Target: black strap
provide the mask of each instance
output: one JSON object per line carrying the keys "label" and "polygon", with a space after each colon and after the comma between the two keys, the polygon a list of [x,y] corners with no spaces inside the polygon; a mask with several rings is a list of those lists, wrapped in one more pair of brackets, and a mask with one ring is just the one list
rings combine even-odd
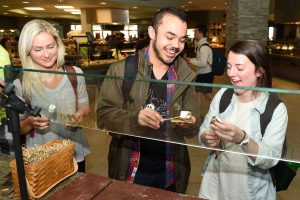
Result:
{"label": "black strap", "polygon": [[138,62],[137,55],[130,55],[126,57],[125,61],[124,78],[122,86],[122,93],[124,104],[129,101],[130,102],[134,101],[130,95],[130,91],[134,81],[136,77],[138,66]]}
{"label": "black strap", "polygon": [[276,94],[271,93],[269,96],[264,113],[261,114],[260,117],[261,132],[262,136],[264,135],[267,125],[268,125],[272,118],[274,111],[278,105],[282,102],[281,99],[278,98]]}
{"label": "black strap", "polygon": [[229,105],[231,102],[231,101],[233,94],[234,90],[232,89],[226,89],[224,93],[222,95],[220,100],[219,109],[219,113],[223,113]]}

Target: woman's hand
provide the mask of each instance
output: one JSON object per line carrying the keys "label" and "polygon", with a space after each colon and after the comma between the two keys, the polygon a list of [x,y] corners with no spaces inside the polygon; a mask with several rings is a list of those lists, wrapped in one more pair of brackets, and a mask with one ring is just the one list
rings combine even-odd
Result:
{"label": "woman's hand", "polygon": [[218,137],[222,140],[234,143],[240,143],[243,138],[245,133],[238,127],[235,125],[229,122],[221,122],[223,123],[217,122],[215,122],[210,125],[212,129],[213,130],[214,130]]}
{"label": "woman's hand", "polygon": [[37,117],[29,116],[31,117],[28,117],[31,122],[33,128],[41,130],[44,130],[48,128],[50,124],[50,120],[45,116]]}
{"label": "woman's hand", "polygon": [[81,125],[81,123],[83,119],[83,117],[85,117],[89,112],[90,111],[89,104],[87,104],[79,106],[78,111],[76,111],[73,115],[69,115],[71,116],[69,123],[72,126],[73,123],[75,126]]}
{"label": "woman's hand", "polygon": [[206,146],[211,147],[220,147],[220,143],[221,141],[220,139],[214,130],[206,130],[201,136],[201,140]]}

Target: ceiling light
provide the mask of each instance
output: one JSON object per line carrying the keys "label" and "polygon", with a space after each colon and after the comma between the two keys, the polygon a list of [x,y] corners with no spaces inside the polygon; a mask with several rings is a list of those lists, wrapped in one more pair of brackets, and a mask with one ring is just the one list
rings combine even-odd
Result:
{"label": "ceiling light", "polygon": [[74,7],[72,6],[54,6],[55,8],[62,9],[74,9]]}
{"label": "ceiling light", "polygon": [[2,14],[6,15],[9,13],[6,12]]}
{"label": "ceiling light", "polygon": [[10,7],[8,5],[4,5],[1,7],[6,7],[4,8]]}
{"label": "ceiling light", "polygon": [[73,11],[75,12],[70,12],[71,14],[75,14],[80,15],[82,13],[79,11]]}
{"label": "ceiling light", "polygon": [[190,4],[192,4],[192,1],[187,2]]}
{"label": "ceiling light", "polygon": [[80,12],[80,9],[64,9],[64,11],[69,12]]}
{"label": "ceiling light", "polygon": [[31,2],[26,1],[21,2],[24,4],[29,4]]}
{"label": "ceiling light", "polygon": [[100,2],[99,4],[104,5],[108,4],[105,2]]}
{"label": "ceiling light", "polygon": [[40,10],[46,10],[44,8],[40,7],[24,7],[24,9],[29,10],[37,10],[35,11]]}
{"label": "ceiling light", "polygon": [[136,9],[139,7],[135,6],[131,8]]}

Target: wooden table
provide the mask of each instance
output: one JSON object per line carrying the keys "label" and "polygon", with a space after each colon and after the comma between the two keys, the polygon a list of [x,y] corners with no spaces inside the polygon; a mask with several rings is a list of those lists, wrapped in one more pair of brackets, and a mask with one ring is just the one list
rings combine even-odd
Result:
{"label": "wooden table", "polygon": [[[39,200],[55,200],[59,199],[70,200],[139,200],[141,199],[146,200],[191,200],[199,200],[199,198],[167,191],[163,190],[120,181],[97,175],[88,173],[77,173],[72,176],[66,179],[53,188],[44,196]],[[5,181],[10,172],[10,168],[8,162],[14,158],[5,154],[0,153],[0,173],[1,171],[0,181],[1,183]],[[21,199],[13,196],[13,192],[8,195],[3,196],[0,193],[0,199],[13,200],[17,200]]]}
{"label": "wooden table", "polygon": [[91,200],[89,199],[98,200],[141,200],[139,199],[148,200],[162,200],[160,199],[169,200],[199,200],[199,198],[189,196],[154,188],[139,185],[115,180],[109,178],[87,173],[85,173],[57,192],[48,198],[48,200],[66,199],[79,200]]}

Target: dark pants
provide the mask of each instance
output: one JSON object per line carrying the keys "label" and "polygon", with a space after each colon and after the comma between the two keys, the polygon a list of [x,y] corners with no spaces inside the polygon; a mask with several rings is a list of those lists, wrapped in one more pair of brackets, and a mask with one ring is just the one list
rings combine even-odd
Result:
{"label": "dark pants", "polygon": [[84,160],[80,162],[77,162],[78,168],[78,172],[85,172],[85,160]]}
{"label": "dark pants", "polygon": [[[205,74],[198,74],[196,78],[195,82],[200,83],[213,83],[213,81],[214,77],[212,72]],[[196,92],[207,93],[211,93],[212,91],[212,87],[197,86],[196,88]]]}
{"label": "dark pants", "polygon": [[139,170],[138,170],[136,174],[134,179],[134,183],[150,187],[154,187],[157,188],[162,189],[173,192],[176,192],[176,188],[175,184],[173,184],[167,188],[165,188],[165,172],[157,173],[145,173]]}

